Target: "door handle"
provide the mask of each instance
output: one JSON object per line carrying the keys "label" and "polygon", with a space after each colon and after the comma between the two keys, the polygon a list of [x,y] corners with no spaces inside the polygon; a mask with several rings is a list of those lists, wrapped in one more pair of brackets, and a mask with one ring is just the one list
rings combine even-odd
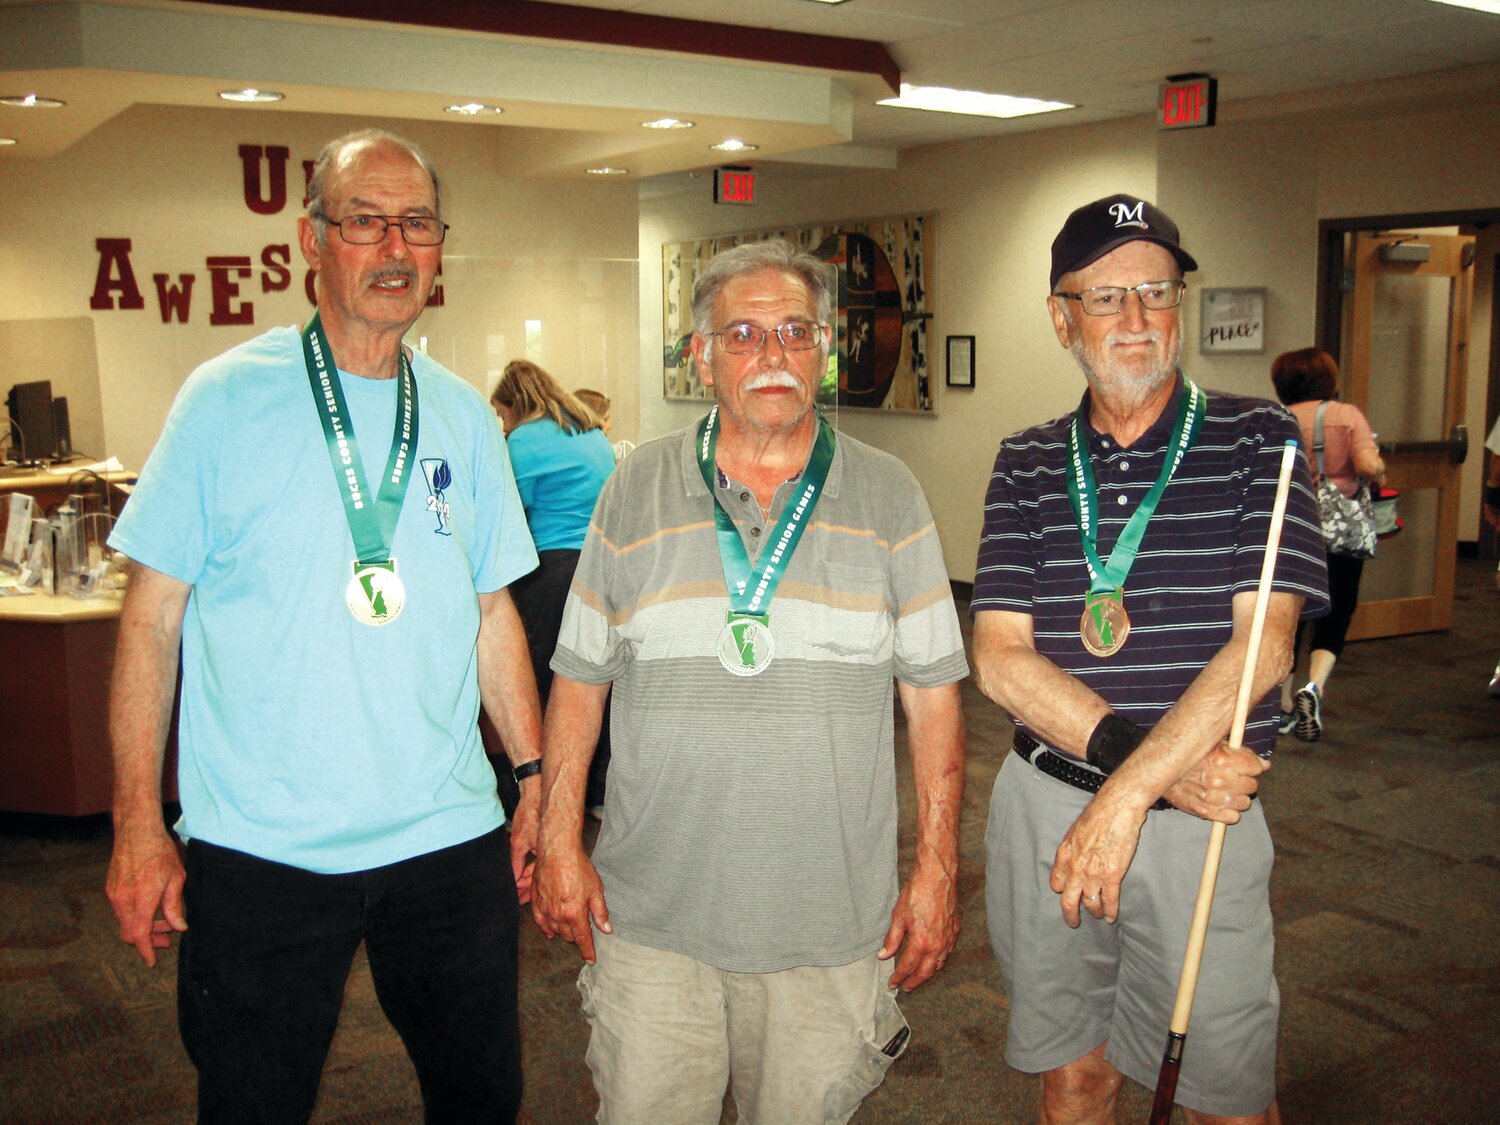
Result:
{"label": "door handle", "polygon": [[1462,465],[1467,459],[1469,444],[1467,427],[1461,423],[1453,426],[1448,439],[1443,440],[1395,441],[1383,441],[1378,443],[1378,449],[1383,454],[1414,454],[1447,453],[1454,465]]}

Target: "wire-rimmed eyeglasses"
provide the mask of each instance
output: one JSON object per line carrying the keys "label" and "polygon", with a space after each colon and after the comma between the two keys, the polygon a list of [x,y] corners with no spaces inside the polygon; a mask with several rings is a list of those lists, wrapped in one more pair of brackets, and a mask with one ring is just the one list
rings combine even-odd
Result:
{"label": "wire-rimmed eyeglasses", "polygon": [[1146,282],[1133,287],[1100,286],[1077,292],[1054,292],[1053,296],[1079,300],[1085,313],[1094,316],[1105,316],[1120,313],[1124,307],[1127,293],[1135,292],[1145,310],[1158,311],[1177,307],[1181,302],[1186,286],[1183,280],[1162,280]]}
{"label": "wire-rimmed eyeglasses", "polygon": [[430,246],[443,244],[449,225],[434,217],[417,215],[381,215],[358,213],[337,220],[325,213],[315,212],[316,217],[338,228],[341,238],[348,243],[358,245],[374,245],[383,241],[390,226],[396,225],[407,245]]}
{"label": "wire-rimmed eyeglasses", "polygon": [[823,326],[815,322],[804,320],[792,320],[770,329],[746,322],[732,324],[708,335],[722,338],[724,348],[727,353],[740,355],[758,353],[763,346],[768,336],[774,332],[782,347],[788,351],[804,351],[816,348],[824,342]]}

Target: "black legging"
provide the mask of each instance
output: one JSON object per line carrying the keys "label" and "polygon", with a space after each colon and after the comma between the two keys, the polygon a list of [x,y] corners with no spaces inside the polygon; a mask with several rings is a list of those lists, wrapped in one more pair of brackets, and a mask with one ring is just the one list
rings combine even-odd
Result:
{"label": "black legging", "polygon": [[[1327,567],[1330,602],[1330,609],[1328,615],[1312,620],[1311,649],[1329,651],[1337,658],[1341,655],[1352,616],[1357,608],[1362,571],[1365,560],[1331,553],[1327,556]],[[1306,622],[1298,630],[1299,647]]]}

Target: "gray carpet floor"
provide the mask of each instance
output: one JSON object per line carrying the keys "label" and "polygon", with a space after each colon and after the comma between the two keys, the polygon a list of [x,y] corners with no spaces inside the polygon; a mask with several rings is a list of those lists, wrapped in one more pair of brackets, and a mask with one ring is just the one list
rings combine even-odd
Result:
{"label": "gray carpet floor", "polygon": [[[1500,809],[1500,703],[1484,693],[1500,649],[1500,598],[1486,564],[1461,562],[1456,626],[1449,633],[1352,645],[1335,673],[1325,711],[1327,735],[1316,745],[1285,738],[1262,789],[1279,853],[1273,886],[1283,1016],[1279,1062],[1280,1100],[1288,1123],[1488,1122],[1495,1119],[1500,1067]],[[118,941],[102,888],[111,837],[107,818],[76,821],[0,816],[0,1123],[183,1122],[193,1119],[193,1074],[175,1035],[173,955],[152,972]],[[903,1004],[914,1032],[911,1047],[855,1119],[861,1125],[1034,1121],[1035,1080],[1011,1072],[1001,1059],[1007,1002],[985,934],[982,841],[990,787],[1010,739],[1005,715],[965,685],[969,754],[963,826],[962,939],[945,972]],[[592,1121],[595,1103],[583,1057],[586,1037],[573,985],[578,960],[571,946],[547,943],[529,923],[523,931],[521,972],[527,1094],[523,1122],[563,1125]],[[326,1069],[317,1122],[407,1122],[421,1119],[415,1080],[399,1042],[382,1019],[362,960],[349,981],[344,1016]],[[1144,1122],[1149,1096],[1127,1086],[1120,1120]],[[904,770],[903,857],[911,858],[909,772]]]}

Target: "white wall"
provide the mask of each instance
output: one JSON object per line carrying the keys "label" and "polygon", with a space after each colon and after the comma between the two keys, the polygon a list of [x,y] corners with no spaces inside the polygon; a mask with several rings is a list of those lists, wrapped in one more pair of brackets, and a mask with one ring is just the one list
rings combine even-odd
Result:
{"label": "white wall", "polygon": [[[304,185],[301,161],[313,159],[327,139],[372,123],[406,135],[428,150],[443,177],[444,217],[453,227],[444,251],[444,306],[427,310],[409,337],[427,337],[429,353],[484,391],[507,358],[527,354],[526,320],[542,323],[531,344],[533,356],[568,386],[592,385],[621,402],[615,414],[634,424],[636,369],[636,208],[632,187],[595,180],[530,182],[505,131],[448,123],[384,122],[292,113],[134,106],[56,158],[0,164],[0,193],[11,215],[33,219],[0,224],[0,320],[7,321],[6,339],[44,332],[55,318],[91,317],[96,343],[105,450],[138,469],[157,439],[171,399],[187,374],[200,362],[272,326],[302,323],[310,312],[294,230]],[[279,214],[257,215],[245,204],[240,144],[277,145],[291,149],[287,205]],[[89,308],[99,263],[96,238],[130,238],[132,266],[147,307],[139,310]],[[235,301],[254,304],[254,325],[211,326],[208,256],[249,256],[255,266]],[[163,323],[152,276],[196,274],[188,322]],[[261,248],[290,243],[292,286],[284,292],[262,292]],[[5,385],[28,377],[7,367],[0,375]]]}
{"label": "white wall", "polygon": [[[952,578],[973,578],[985,484],[998,439],[1011,431],[1063,413],[1075,406],[1084,385],[1073,361],[1057,347],[1043,304],[1051,238],[1073,206],[1118,190],[1156,199],[1175,220],[1202,269],[1191,277],[1185,315],[1183,367],[1205,387],[1270,397],[1269,364],[1276,353],[1314,343],[1318,221],[1325,218],[1500,207],[1500,103],[1494,74],[1462,73],[1476,88],[1439,109],[1427,98],[1402,101],[1399,90],[1384,90],[1375,105],[1368,90],[1350,92],[1351,109],[1324,95],[1318,113],[1289,116],[1276,105],[1247,105],[1208,129],[1158,132],[1149,118],[938,146],[904,153],[897,172],[845,171],[832,180],[758,184],[763,200],[755,209],[712,206],[706,185],[697,193],[641,202],[641,434],[650,437],[697,417],[701,405],[663,402],[660,387],[660,250],[661,242],[787,224],[927,211],[939,216],[932,254],[932,345],[938,410],[932,419],[842,410],[840,427],[905,459],[922,482],[934,509]],[[1205,287],[1264,287],[1268,290],[1267,347],[1263,355],[1201,355],[1198,345],[1198,293]],[[943,387],[942,340],[945,334],[976,335],[976,390]],[[1489,350],[1487,310],[1473,322],[1471,387],[1481,381]],[[1466,486],[1461,535],[1472,538],[1477,519],[1477,492]]]}
{"label": "white wall", "polygon": [[[1050,130],[1000,140],[936,146],[906,154],[897,172],[846,171],[833,179],[809,182],[776,180],[758,188],[756,208],[715,207],[709,190],[642,201],[641,207],[641,434],[650,437],[687,423],[704,412],[702,403],[668,402],[661,397],[661,243],[785,224],[921,213],[936,214],[936,240],[929,242],[930,306],[936,314],[928,332],[937,409],[933,418],[844,409],[839,413],[839,428],[903,458],[926,489],[943,541],[950,575],[966,581],[973,577],[985,488],[999,438],[1024,425],[1066,412],[1077,404],[1085,384],[1073,361],[1058,346],[1045,310],[1051,241],[1070,208],[1116,190],[1154,196],[1156,136],[1148,122],[1136,121],[1083,128]],[[944,387],[943,338],[949,334],[976,336],[976,386],[972,391]]]}

